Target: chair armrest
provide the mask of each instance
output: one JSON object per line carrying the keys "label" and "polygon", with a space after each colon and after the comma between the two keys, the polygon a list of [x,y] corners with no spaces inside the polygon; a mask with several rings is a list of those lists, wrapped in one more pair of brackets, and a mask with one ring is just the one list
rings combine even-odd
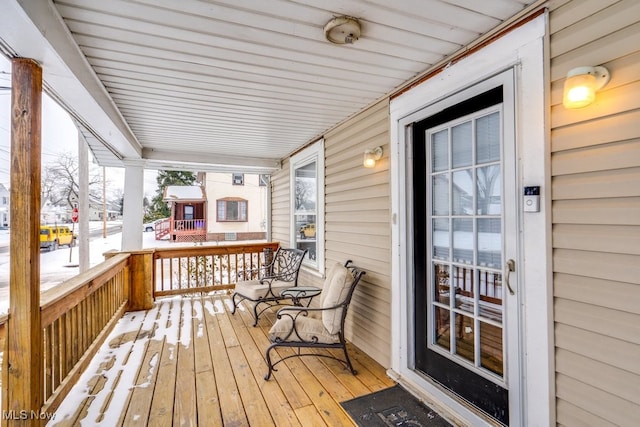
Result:
{"label": "chair armrest", "polygon": [[344,306],[344,303],[341,303],[335,306],[320,308],[314,308],[295,306],[288,306],[280,308],[275,315],[278,319],[285,315],[292,317],[296,317],[300,315],[308,315],[309,312],[321,312],[338,309]]}
{"label": "chair armrest", "polygon": [[297,306],[286,306],[279,309],[276,314],[276,317],[279,318],[283,315],[299,315],[295,313],[315,311],[320,311],[324,309],[318,308],[312,308]]}
{"label": "chair armrest", "polygon": [[276,314],[276,318],[279,319],[283,317],[283,316],[287,316],[293,318],[295,323],[295,318],[301,315],[307,316],[309,312],[313,311],[317,311],[318,309],[309,308],[305,307],[293,306],[288,306],[286,307],[280,308]]}
{"label": "chair armrest", "polygon": [[283,307],[279,309],[277,314],[279,314],[281,310],[282,311],[306,310],[308,311],[319,312],[334,310],[346,306],[346,301],[344,301],[340,303],[333,306],[327,307],[321,307],[313,308],[294,306],[289,306]]}

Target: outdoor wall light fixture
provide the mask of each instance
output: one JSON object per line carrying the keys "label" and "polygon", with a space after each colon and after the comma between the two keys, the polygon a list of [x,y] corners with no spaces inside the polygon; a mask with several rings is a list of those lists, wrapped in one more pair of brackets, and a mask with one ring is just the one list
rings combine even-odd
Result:
{"label": "outdoor wall light fixture", "polygon": [[361,34],[361,27],[359,21],[354,18],[346,16],[342,16],[331,19],[324,27],[324,34],[326,39],[330,42],[336,44],[351,44],[358,40]]}
{"label": "outdoor wall light fixture", "polygon": [[599,66],[582,66],[570,70],[567,75],[564,85],[563,105],[569,109],[575,109],[585,107],[595,101],[595,93],[609,82],[610,78],[610,73],[605,67]]}
{"label": "outdoor wall light fixture", "polygon": [[377,148],[365,150],[363,164],[365,168],[371,168],[375,167],[376,161],[380,160],[383,154],[383,150],[381,146],[378,146]]}

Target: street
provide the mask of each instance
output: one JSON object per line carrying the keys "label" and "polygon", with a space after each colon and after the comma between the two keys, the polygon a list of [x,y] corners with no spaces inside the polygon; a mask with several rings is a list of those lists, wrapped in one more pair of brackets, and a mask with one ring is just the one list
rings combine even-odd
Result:
{"label": "street", "polygon": [[[50,252],[44,251],[40,252],[40,266],[41,290],[45,290],[57,285],[70,278],[79,274],[78,256],[81,249],[79,245],[70,249],[66,247],[61,247],[57,250]],[[119,250],[121,245],[121,224],[115,223],[110,223],[107,229],[108,234],[107,238],[102,238],[103,229],[101,223],[99,227],[95,225],[90,228],[90,265],[95,266],[104,260],[104,253],[111,250]],[[8,306],[9,274],[9,247],[10,231],[1,231],[0,238],[0,313],[6,313]],[[144,241],[151,240],[148,244],[153,245],[154,239],[154,233],[144,233]]]}
{"label": "street", "polygon": [[[40,253],[40,285],[41,291],[49,289],[79,274],[78,261],[79,251],[83,248],[79,245],[73,248],[63,247],[51,252],[44,251]],[[122,225],[118,222],[108,223],[107,229],[108,237],[102,238],[103,228],[102,222],[90,223],[90,268],[104,261],[104,253],[113,250],[119,251],[121,247],[122,231]],[[6,230],[0,230],[0,314],[7,313],[9,302],[9,277],[10,273],[9,262],[10,258],[8,248],[10,236],[10,232]],[[141,232],[143,237],[142,248],[149,248],[167,246],[188,246],[195,244],[192,242],[171,243],[168,239],[156,240],[154,232]],[[219,244],[215,242],[209,244]]]}

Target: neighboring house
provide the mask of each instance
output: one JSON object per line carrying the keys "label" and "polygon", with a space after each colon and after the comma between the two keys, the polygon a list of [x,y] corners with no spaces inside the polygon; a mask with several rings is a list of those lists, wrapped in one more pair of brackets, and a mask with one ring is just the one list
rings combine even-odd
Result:
{"label": "neighboring house", "polygon": [[[269,177],[264,175],[235,173],[207,173],[202,175],[205,185],[185,186],[167,186],[163,198],[169,204],[171,211],[168,229],[171,241],[226,241],[265,240],[266,231]],[[156,230],[157,237],[164,236],[165,226],[161,224]],[[158,228],[162,229],[160,234]]]}
{"label": "neighboring house", "polygon": [[207,226],[207,240],[220,241],[265,240],[267,233],[267,216],[269,177],[265,175],[234,173],[206,173],[206,191],[208,203],[207,212],[208,221]]}
{"label": "neighboring house", "polygon": [[[44,224],[67,223],[71,222],[72,209],[67,206],[59,206],[53,205],[48,199],[42,204],[41,213],[41,223]],[[101,204],[95,204],[92,202],[89,207],[89,221],[103,221],[105,211]],[[107,206],[106,215],[106,221],[114,221],[122,218],[119,212],[111,206]],[[0,215],[2,212],[1,196],[0,196]]]}
{"label": "neighboring house", "polygon": [[0,226],[10,226],[10,212],[9,208],[10,194],[9,192],[3,184],[0,184]]}
{"label": "neighboring house", "polygon": [[[89,210],[89,221],[103,221],[105,212],[101,206],[96,206],[90,205]],[[121,219],[120,211],[109,208],[106,211],[106,221],[115,221]]]}
{"label": "neighboring house", "polygon": [[41,224],[57,224],[66,223],[70,221],[70,216],[71,212],[67,207],[57,206],[53,204],[47,199],[42,203],[40,216],[41,220],[40,219]]}
{"label": "neighboring house", "polygon": [[[167,186],[164,190],[163,200],[168,203],[171,213],[168,230],[169,238],[172,241],[202,241],[206,240],[207,215],[206,208],[207,197],[203,186],[196,185],[192,186]],[[160,235],[157,224],[156,226],[156,236]]]}

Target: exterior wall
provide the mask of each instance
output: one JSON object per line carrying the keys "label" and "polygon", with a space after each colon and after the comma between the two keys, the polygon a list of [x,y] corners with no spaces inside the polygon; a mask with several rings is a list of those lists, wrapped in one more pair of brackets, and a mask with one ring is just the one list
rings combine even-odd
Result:
{"label": "exterior wall", "polygon": [[[367,272],[355,292],[349,311],[346,332],[346,338],[385,367],[390,367],[391,291],[391,232],[389,160],[389,109],[388,98],[325,134],[325,255],[327,268],[336,262],[344,263],[348,258]],[[364,150],[383,146],[383,156],[372,170],[363,167]]]}
{"label": "exterior wall", "polygon": [[285,159],[282,163],[282,168],[271,176],[272,206],[272,216],[271,220],[272,236],[272,240],[279,242],[282,247],[290,247],[290,243],[291,239],[290,234],[290,199],[289,164],[289,160]]}
{"label": "exterior wall", "polygon": [[[551,94],[551,157],[553,212],[553,241],[557,424],[562,425],[637,425],[640,415],[640,247],[640,95],[640,3],[636,1],[574,1],[553,2],[550,14]],[[567,110],[562,105],[562,91],[567,70],[582,65],[605,65],[611,73],[611,81],[597,96],[596,104],[577,110]]]}
{"label": "exterior wall", "polygon": [[[265,239],[267,215],[267,196],[268,186],[259,186],[259,174],[244,174],[244,185],[233,185],[231,173],[207,173],[205,186],[207,198],[207,240],[216,240],[221,241],[228,240],[231,232],[235,240],[256,240]],[[239,198],[247,200],[247,222],[217,222],[217,200],[230,197]]]}
{"label": "exterior wall", "polygon": [[69,219],[69,213],[67,208],[52,205],[50,201],[46,200],[43,204],[41,208],[40,220],[41,224],[51,224],[66,223]]}
{"label": "exterior wall", "polygon": [[[103,209],[90,206],[89,209],[89,221],[103,221]],[[107,210],[107,220],[112,221],[122,219],[122,217],[119,212],[112,210]],[[66,216],[70,219],[70,213]]]}
{"label": "exterior wall", "polygon": [[[332,130],[325,137],[325,269],[336,262],[343,263],[350,258],[357,265],[367,271],[355,292],[349,312],[345,337],[384,366],[390,366],[390,259],[391,255],[389,165],[388,158],[389,131],[388,98]],[[272,176],[272,238],[286,247],[290,247],[290,202],[289,161],[285,159],[281,170]],[[373,169],[365,169],[362,164],[364,151],[381,145],[385,151],[382,158]],[[299,278],[300,283],[321,287],[325,279],[302,268]]]}

